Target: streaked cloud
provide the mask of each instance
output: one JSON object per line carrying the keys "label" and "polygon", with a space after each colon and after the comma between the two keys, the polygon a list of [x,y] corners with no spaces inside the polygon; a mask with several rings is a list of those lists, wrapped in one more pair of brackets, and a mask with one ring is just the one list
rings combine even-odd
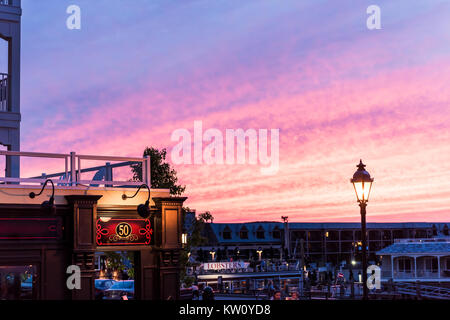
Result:
{"label": "streaked cloud", "polygon": [[[262,176],[257,165],[188,165],[175,167],[182,183],[187,184],[188,207],[213,211],[216,221],[280,220],[281,215],[289,215],[291,221],[358,221],[359,213],[349,180],[359,159],[363,159],[375,180],[367,221],[448,221],[450,217],[450,142],[450,5],[442,1],[429,1],[414,5],[407,1],[380,1],[383,30],[370,31],[365,28],[365,9],[370,2],[297,1],[136,1],[132,3],[109,1],[79,1],[84,19],[80,33],[64,29],[64,1],[40,11],[37,3],[25,1],[23,21],[22,150],[64,152],[74,150],[81,153],[138,156],[146,146],[173,147],[170,137],[173,130],[184,127],[192,132],[194,120],[201,119],[205,129],[280,128],[280,170],[276,176]],[[39,175],[41,163],[34,162],[21,170]]]}

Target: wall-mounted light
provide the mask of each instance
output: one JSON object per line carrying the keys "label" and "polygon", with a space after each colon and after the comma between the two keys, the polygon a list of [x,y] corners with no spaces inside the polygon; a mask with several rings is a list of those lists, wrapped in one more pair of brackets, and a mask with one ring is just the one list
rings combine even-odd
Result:
{"label": "wall-mounted light", "polygon": [[146,184],[141,184],[135,194],[132,196],[128,196],[125,194],[122,195],[122,199],[125,200],[129,198],[133,198],[137,195],[141,188],[146,187],[148,190],[148,197],[145,203],[146,204],[142,204],[138,205],[137,210],[138,214],[143,218],[147,218],[149,217],[151,212],[150,211],[149,205],[150,195],[150,189],[148,185]]}
{"label": "wall-mounted light", "polygon": [[51,179],[47,179],[43,185],[40,192],[37,194],[33,193],[35,192],[30,192],[29,195],[30,198],[33,199],[37,196],[40,196],[45,188],[48,182],[50,182],[52,186],[52,194],[49,200],[44,201],[41,205],[42,209],[47,210],[52,214],[56,212],[56,207],[54,203],[54,199],[55,189],[53,181]]}
{"label": "wall-mounted light", "polygon": [[187,246],[187,240],[188,234],[186,233],[182,233],[181,237],[181,241],[183,248],[186,244]]}
{"label": "wall-mounted light", "polygon": [[111,217],[100,217],[100,219],[102,222],[106,222],[105,223],[110,221],[111,219]]}

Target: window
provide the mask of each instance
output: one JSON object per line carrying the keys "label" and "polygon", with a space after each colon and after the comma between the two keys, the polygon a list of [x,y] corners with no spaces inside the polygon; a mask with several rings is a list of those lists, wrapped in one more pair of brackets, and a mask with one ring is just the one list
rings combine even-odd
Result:
{"label": "window", "polygon": [[443,228],[443,233],[446,237],[447,236],[449,235],[449,230],[447,224],[445,224]]}
{"label": "window", "polygon": [[369,240],[380,240],[381,236],[381,232],[378,230],[372,230],[370,231],[369,232]]}
{"label": "window", "polygon": [[436,225],[433,224],[432,229],[432,235],[435,236],[438,234]]}
{"label": "window", "polygon": [[324,238],[324,233],[320,231],[310,231],[309,234],[309,241],[322,241]]}
{"label": "window", "polygon": [[265,232],[262,226],[259,226],[259,227],[256,232],[256,238],[259,239],[264,239],[265,237]]}
{"label": "window", "polygon": [[411,260],[409,259],[399,259],[398,262],[398,267],[400,272],[411,272]]}
{"label": "window", "polygon": [[341,240],[353,240],[353,231],[342,231],[341,234]]}
{"label": "window", "polygon": [[342,242],[341,245],[341,251],[344,252],[351,252],[353,248],[352,243],[350,242]]}
{"label": "window", "polygon": [[240,233],[240,238],[243,239],[248,239],[248,231],[246,227],[245,226],[241,228]]}
{"label": "window", "polygon": [[399,239],[404,238],[404,234],[403,230],[394,230],[393,233],[393,238],[395,239]]}
{"label": "window", "polygon": [[339,231],[327,231],[326,234],[327,240],[334,241],[332,240],[337,241],[339,240]]}
{"label": "window", "polygon": [[369,241],[369,251],[377,251],[383,248],[382,242],[380,241]]}
{"label": "window", "polygon": [[339,252],[339,243],[337,242],[329,242],[326,244],[327,252]]}
{"label": "window", "polygon": [[296,242],[297,238],[299,243],[301,238],[302,239],[306,241],[307,237],[306,235],[306,231],[301,231],[295,230],[291,232],[292,236],[292,241]]}
{"label": "window", "polygon": [[34,287],[35,272],[35,268],[32,264],[28,266],[0,266],[0,300],[30,300],[34,298],[33,291],[36,291]]}
{"label": "window", "polygon": [[391,231],[389,230],[384,230],[383,233],[383,240],[388,241],[392,240],[391,239]]}
{"label": "window", "polygon": [[420,229],[416,230],[416,232],[415,237],[418,238],[427,238],[427,230],[423,229]]}
{"label": "window", "polygon": [[227,226],[224,230],[222,234],[223,238],[223,239],[230,240],[231,238],[231,231],[229,227]]}
{"label": "window", "polygon": [[424,268],[426,272],[433,272],[437,271],[438,268],[437,261],[438,263],[437,258],[431,257],[426,257],[424,261]]}
{"label": "window", "polygon": [[282,238],[281,237],[281,233],[279,229],[277,228],[279,227],[275,227],[272,232],[272,234],[273,238],[278,239]]}

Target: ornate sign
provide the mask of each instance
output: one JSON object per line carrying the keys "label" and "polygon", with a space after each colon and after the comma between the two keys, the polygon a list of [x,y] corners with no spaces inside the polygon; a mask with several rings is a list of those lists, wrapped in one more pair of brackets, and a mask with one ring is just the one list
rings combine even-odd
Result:
{"label": "ornate sign", "polygon": [[151,223],[149,219],[113,219],[103,217],[97,220],[96,228],[97,230],[96,242],[98,246],[109,246],[132,245],[152,245],[152,238],[153,230],[151,227]]}

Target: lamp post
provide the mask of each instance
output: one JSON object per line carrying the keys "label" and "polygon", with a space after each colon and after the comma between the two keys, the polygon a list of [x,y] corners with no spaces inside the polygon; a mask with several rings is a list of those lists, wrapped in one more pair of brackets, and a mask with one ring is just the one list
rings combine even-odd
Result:
{"label": "lamp post", "polygon": [[357,166],[357,171],[355,172],[351,181],[354,187],[358,202],[360,207],[361,221],[361,229],[362,251],[362,274],[363,296],[363,300],[368,300],[367,273],[367,251],[366,228],[366,209],[371,189],[372,184],[374,180],[370,175],[365,169],[366,165],[363,164],[361,159],[360,162]]}
{"label": "lamp post", "polygon": [[211,255],[212,261],[215,261],[215,256],[216,252],[214,248],[211,248],[213,249],[209,252]]}
{"label": "lamp post", "polygon": [[261,247],[259,247],[257,251],[258,255],[258,260],[261,261],[261,257],[262,253],[263,252]]}

